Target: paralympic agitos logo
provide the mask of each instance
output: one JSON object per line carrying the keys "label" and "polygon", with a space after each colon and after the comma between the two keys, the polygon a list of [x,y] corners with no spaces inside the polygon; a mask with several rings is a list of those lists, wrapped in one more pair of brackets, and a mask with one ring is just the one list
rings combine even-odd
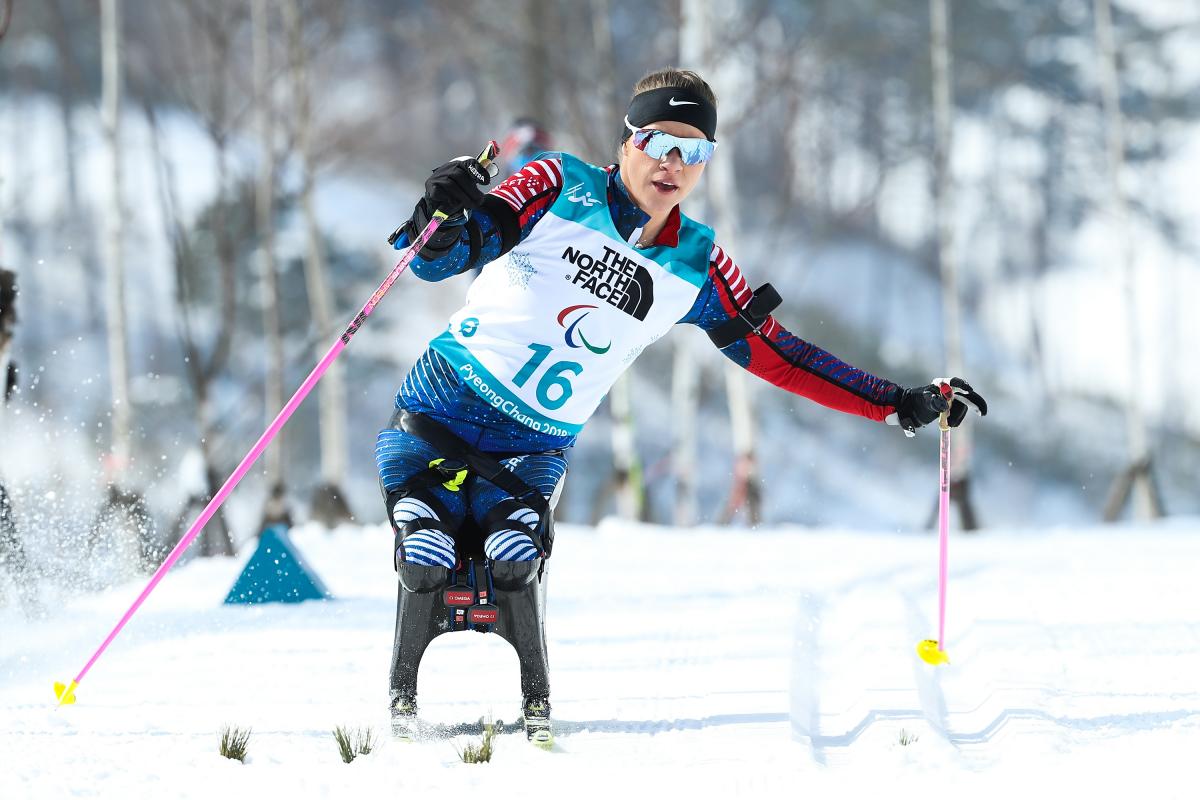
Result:
{"label": "paralympic agitos logo", "polygon": [[[565,329],[565,340],[568,347],[575,348],[584,347],[593,353],[600,355],[608,352],[612,345],[611,341],[602,347],[598,347],[587,340],[579,326],[588,317],[590,310],[598,308],[593,305],[582,304],[565,307],[558,315],[557,320],[559,325]],[[568,325],[567,320],[573,317]]]}
{"label": "paralympic agitos logo", "polygon": [[633,260],[605,245],[603,257],[597,257],[568,246],[560,258],[578,268],[574,276],[567,276],[573,284],[586,290],[598,299],[609,304],[643,322],[654,302],[653,289],[653,280],[648,270]]}

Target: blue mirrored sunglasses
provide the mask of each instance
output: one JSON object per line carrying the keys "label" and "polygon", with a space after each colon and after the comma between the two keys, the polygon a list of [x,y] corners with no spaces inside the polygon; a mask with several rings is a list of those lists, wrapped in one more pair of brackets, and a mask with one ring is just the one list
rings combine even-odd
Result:
{"label": "blue mirrored sunglasses", "polygon": [[673,150],[678,149],[684,165],[692,165],[709,162],[714,153],[717,143],[704,138],[677,137],[656,129],[635,128],[625,116],[624,123],[630,132],[633,146],[650,157],[656,159],[663,159]]}

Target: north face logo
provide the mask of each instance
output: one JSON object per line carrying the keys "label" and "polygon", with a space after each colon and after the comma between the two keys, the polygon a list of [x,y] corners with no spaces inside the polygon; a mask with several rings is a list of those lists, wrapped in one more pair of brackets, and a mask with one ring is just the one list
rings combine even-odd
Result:
{"label": "north face logo", "polygon": [[654,302],[653,291],[653,280],[649,272],[635,261],[608,247],[603,247],[604,253],[603,258],[598,258],[568,246],[561,257],[578,268],[571,283],[588,291],[597,298],[643,322]]}

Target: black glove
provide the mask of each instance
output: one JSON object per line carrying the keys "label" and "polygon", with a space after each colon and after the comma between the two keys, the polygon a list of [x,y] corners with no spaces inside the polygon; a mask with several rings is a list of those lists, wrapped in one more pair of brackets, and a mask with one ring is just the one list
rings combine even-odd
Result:
{"label": "black glove", "polygon": [[482,166],[475,157],[463,156],[435,168],[425,183],[425,194],[417,203],[411,218],[389,236],[389,244],[395,244],[401,234],[405,234],[409,243],[414,242],[438,210],[449,216],[421,250],[418,256],[427,261],[436,260],[451,250],[459,240],[467,216],[462,212],[477,209],[483,203],[483,194],[478,187],[489,185],[495,165]]}
{"label": "black glove", "polygon": [[970,386],[965,380],[956,377],[950,379],[949,384],[953,391],[952,395],[953,400],[948,417],[948,423],[950,427],[958,427],[966,416],[968,409],[973,410],[980,416],[986,416],[988,409],[987,404],[983,397]]}
{"label": "black glove", "polygon": [[489,185],[491,177],[496,174],[494,165],[489,169],[481,165],[476,157],[461,156],[435,169],[425,183],[425,197],[435,210],[441,210],[449,216],[454,216],[463,211],[477,209],[481,204],[484,196],[478,187]]}
{"label": "black glove", "polygon": [[944,412],[950,408],[951,404],[935,383],[923,387],[903,389],[899,400],[896,405],[897,422],[907,433],[911,433],[917,429],[934,421]]}
{"label": "black glove", "polygon": [[949,380],[949,400],[942,388],[945,384],[934,383],[918,388],[904,389],[896,406],[897,423],[908,433],[937,420],[940,414],[949,410],[947,421],[950,427],[959,427],[970,407],[983,417],[987,412],[987,402],[965,381],[957,377]]}

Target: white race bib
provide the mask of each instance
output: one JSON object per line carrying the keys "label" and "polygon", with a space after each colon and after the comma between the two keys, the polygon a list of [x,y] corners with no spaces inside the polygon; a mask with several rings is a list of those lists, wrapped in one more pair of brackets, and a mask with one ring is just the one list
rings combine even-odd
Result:
{"label": "white race bib", "polygon": [[615,230],[606,200],[607,172],[563,154],[564,190],[527,238],[508,254],[486,265],[469,291],[466,305],[451,318],[448,329],[431,343],[473,390],[500,411],[534,430],[562,436],[578,434],[618,377],[644,349],[688,313],[706,279],[712,231],[683,217],[678,246],[634,250]]}

